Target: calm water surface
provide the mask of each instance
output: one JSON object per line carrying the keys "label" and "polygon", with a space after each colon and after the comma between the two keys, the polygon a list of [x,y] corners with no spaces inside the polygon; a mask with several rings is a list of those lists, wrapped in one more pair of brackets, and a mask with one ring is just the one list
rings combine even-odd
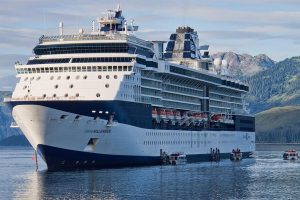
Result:
{"label": "calm water surface", "polygon": [[[182,166],[162,166],[135,168],[110,169],[86,171],[62,172],[47,172],[45,164],[40,160],[39,163],[39,171],[35,172],[35,161],[31,160],[34,152],[31,148],[17,147],[0,147],[0,199],[118,199],[231,199],[300,199],[300,161],[291,162],[282,160],[282,152],[291,146],[273,145],[261,145],[257,147],[257,151],[254,159],[246,159],[238,163],[225,160],[218,163],[201,163],[189,164]],[[293,147],[300,151],[300,144]]]}

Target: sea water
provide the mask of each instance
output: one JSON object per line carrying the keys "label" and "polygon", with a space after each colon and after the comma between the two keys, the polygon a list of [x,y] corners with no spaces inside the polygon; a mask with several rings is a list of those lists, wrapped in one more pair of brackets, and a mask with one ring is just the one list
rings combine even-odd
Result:
{"label": "sea water", "polygon": [[[48,172],[44,163],[39,156],[39,168],[36,172],[35,160],[31,157],[35,154],[31,147],[0,147],[0,199],[117,199],[233,199],[300,199],[300,161],[283,161],[282,156],[283,152],[291,146],[273,145],[259,145],[253,159],[245,159],[239,162],[233,162],[228,159],[220,162],[206,162],[189,164],[178,166],[166,166],[138,167],[114,169],[88,170],[60,172]],[[295,148],[299,150],[298,144]]]}

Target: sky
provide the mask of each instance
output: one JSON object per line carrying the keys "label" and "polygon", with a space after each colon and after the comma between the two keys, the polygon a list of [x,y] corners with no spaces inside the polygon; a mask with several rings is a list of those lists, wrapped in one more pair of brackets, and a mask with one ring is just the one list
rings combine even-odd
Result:
{"label": "sky", "polygon": [[200,44],[209,44],[211,53],[223,51],[232,51],[238,53],[246,53],[252,55],[265,54],[276,61],[295,56],[300,56],[300,0],[208,0],[102,0],[62,0],[58,1],[34,0],[1,0],[0,15],[0,78],[2,77],[14,75],[14,61],[26,62],[28,56],[32,55],[32,50],[37,43],[38,39],[41,35],[58,35],[58,22],[63,21],[66,33],[77,33],[81,27],[87,32],[91,32],[92,21],[105,14],[106,9],[115,9],[119,3],[124,15],[128,20],[134,19],[134,24],[140,26],[138,36],[148,40],[168,40],[170,34],[175,31],[178,26],[187,25],[193,28],[198,32]]}

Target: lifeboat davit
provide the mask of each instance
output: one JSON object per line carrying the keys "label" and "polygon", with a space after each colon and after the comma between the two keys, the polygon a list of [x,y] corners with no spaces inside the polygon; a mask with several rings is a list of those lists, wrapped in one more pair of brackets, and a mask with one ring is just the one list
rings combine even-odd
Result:
{"label": "lifeboat davit", "polygon": [[181,116],[180,111],[175,110],[173,113],[174,113],[175,120],[178,122],[182,119]]}

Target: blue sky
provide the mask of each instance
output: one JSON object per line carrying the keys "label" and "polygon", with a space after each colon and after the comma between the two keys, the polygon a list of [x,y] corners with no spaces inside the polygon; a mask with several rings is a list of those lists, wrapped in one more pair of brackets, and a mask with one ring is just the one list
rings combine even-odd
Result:
{"label": "blue sky", "polygon": [[197,30],[201,44],[209,44],[211,53],[222,51],[231,51],[255,55],[264,53],[277,61],[294,56],[300,56],[300,1],[296,0],[228,0],[224,1],[218,0],[168,0],[153,0],[149,1],[143,0],[66,0],[56,1],[34,0],[1,0],[0,15],[0,77],[14,75],[14,61],[19,60],[25,62],[27,56],[32,55],[32,50],[38,39],[43,34],[58,34],[58,22],[63,21],[66,29],[69,33],[73,32],[77,33],[79,28],[83,28],[89,33],[92,21],[103,14],[106,9],[115,8],[119,2],[127,19],[135,19],[135,24],[140,26],[139,36],[149,40],[167,40],[170,34],[180,25],[188,25]]}

